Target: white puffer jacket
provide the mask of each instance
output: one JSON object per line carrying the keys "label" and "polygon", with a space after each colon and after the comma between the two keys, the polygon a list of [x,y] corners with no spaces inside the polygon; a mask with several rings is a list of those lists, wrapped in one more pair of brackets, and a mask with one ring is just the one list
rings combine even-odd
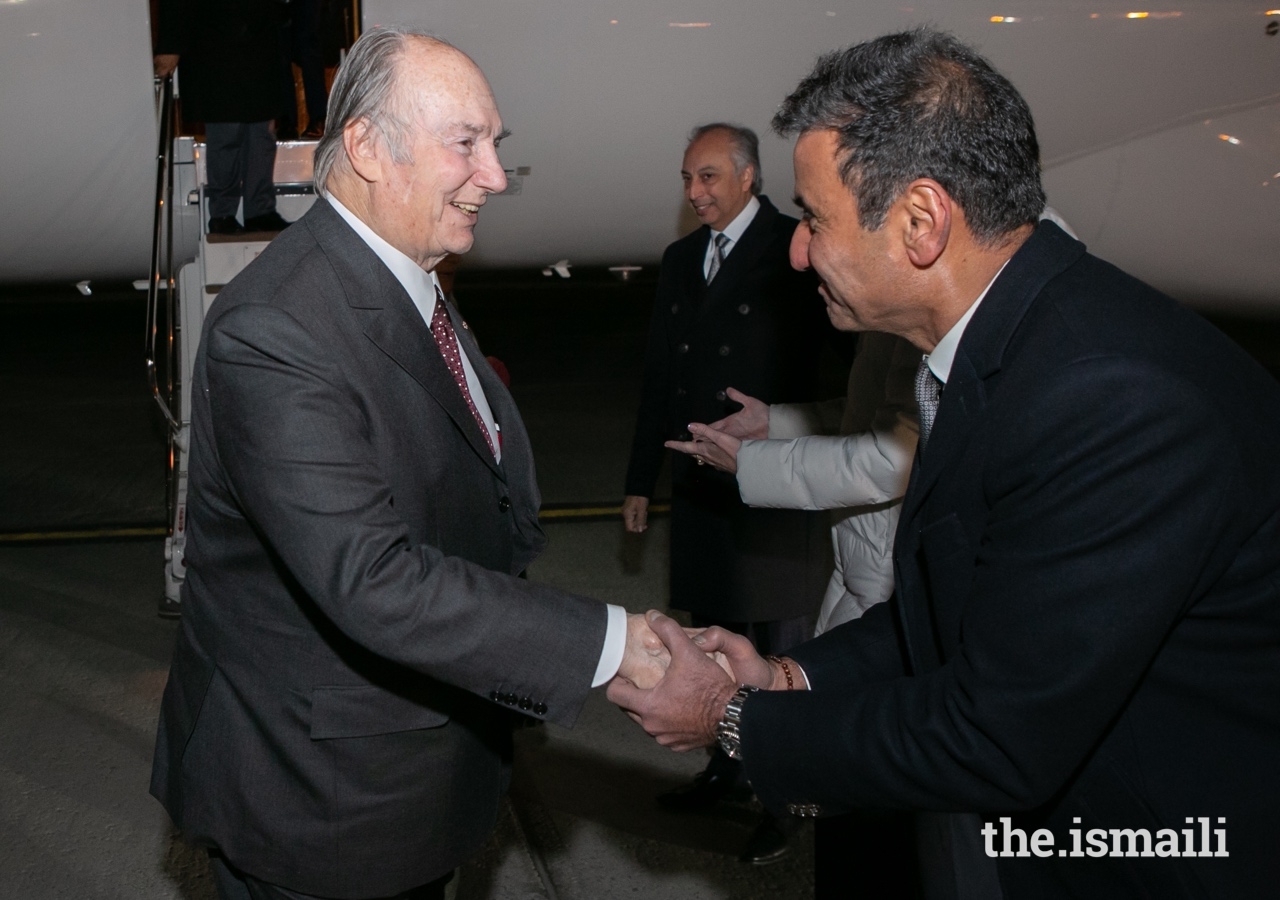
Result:
{"label": "white puffer jacket", "polygon": [[[922,353],[903,338],[868,332],[861,337],[845,400],[822,404],[771,405],[768,440],[744,440],[737,457],[739,490],[745,504],[762,507],[833,510],[832,535],[836,566],[821,606],[816,634],[862,615],[870,606],[888,599],[893,589],[892,545],[918,439],[918,410],[914,395],[914,379]],[[840,405],[844,410],[835,436]]]}

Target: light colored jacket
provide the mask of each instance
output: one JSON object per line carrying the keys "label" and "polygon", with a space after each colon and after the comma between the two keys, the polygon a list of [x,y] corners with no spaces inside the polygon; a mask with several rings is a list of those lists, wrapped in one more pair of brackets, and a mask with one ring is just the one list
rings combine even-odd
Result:
{"label": "light colored jacket", "polygon": [[914,396],[914,377],[922,353],[905,340],[879,332],[862,335],[844,400],[818,404],[771,405],[768,440],[744,440],[737,457],[739,491],[744,502],[751,506],[833,510],[832,536],[836,565],[819,612],[816,634],[862,615],[870,606],[888,599],[893,589],[893,540],[918,438],[918,409]]}

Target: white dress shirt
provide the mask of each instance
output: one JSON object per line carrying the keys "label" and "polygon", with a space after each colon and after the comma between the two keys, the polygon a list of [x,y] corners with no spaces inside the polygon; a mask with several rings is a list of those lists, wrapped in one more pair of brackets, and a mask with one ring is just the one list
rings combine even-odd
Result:
{"label": "white dress shirt", "polygon": [[[326,199],[338,213],[389,269],[406,291],[429,329],[434,313],[439,283],[434,272],[426,272],[406,255],[388,243],[333,196],[329,195]],[[607,607],[607,629],[599,663],[592,682],[593,687],[603,685],[617,673],[624,655],[627,629],[626,610],[610,603]],[[474,403],[489,433],[499,461],[501,457],[499,428],[478,378],[466,353],[459,350],[467,385]]]}
{"label": "white dress shirt", "polygon": [[988,292],[991,286],[1007,264],[1007,260],[989,282],[978,297],[963,315],[941,339],[930,354],[925,354],[924,358],[933,374],[944,386],[947,382],[961,338],[969,322]]}
{"label": "white dress shirt", "polygon": [[704,261],[703,271],[705,278],[709,272],[714,252],[716,236],[723,233],[728,240],[722,251],[722,260],[727,257],[752,221],[760,208],[760,203],[757,197],[752,195],[744,208],[725,228],[721,233],[712,229]]}

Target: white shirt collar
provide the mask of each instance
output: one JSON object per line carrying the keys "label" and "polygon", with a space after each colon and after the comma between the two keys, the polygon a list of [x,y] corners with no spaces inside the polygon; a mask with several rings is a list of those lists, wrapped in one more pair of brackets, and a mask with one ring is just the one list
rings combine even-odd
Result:
{"label": "white shirt collar", "polygon": [[425,321],[430,323],[434,310],[439,283],[434,272],[426,272],[410,258],[387,242],[333,196],[329,194],[326,198],[335,210],[382,261],[402,285],[422,314]]}
{"label": "white shirt collar", "polygon": [[988,283],[981,293],[964,314],[941,339],[931,353],[924,356],[929,368],[943,385],[947,382],[961,338],[969,322],[988,292],[991,286],[1007,264],[1007,260]]}
{"label": "white shirt collar", "polygon": [[722,233],[729,239],[730,243],[724,252],[727,254],[741,237],[750,224],[761,207],[759,200],[756,196],[752,195],[743,209],[721,232],[711,230],[711,241],[714,242],[716,235]]}

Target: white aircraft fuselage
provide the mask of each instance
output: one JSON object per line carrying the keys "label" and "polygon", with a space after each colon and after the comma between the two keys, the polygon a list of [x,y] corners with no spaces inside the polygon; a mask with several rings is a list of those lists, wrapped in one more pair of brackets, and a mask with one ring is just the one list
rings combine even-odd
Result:
{"label": "white aircraft fuselage", "polygon": [[[820,53],[915,24],[942,26],[979,49],[1020,88],[1036,116],[1049,201],[1094,252],[1199,308],[1280,314],[1280,11],[1260,3],[1218,0],[1152,6],[1069,0],[920,0],[910,7],[865,0],[640,0],[609,5],[589,0],[470,0],[364,0],[363,24],[402,22],[425,26],[470,54],[487,73],[511,135],[501,150],[513,187],[484,206],[469,266],[540,268],[563,258],[576,266],[652,264],[667,244],[696,224],[682,197],[679,169],[686,136],[693,125],[714,120],[738,121],[760,132],[765,191],[786,211],[792,191],[790,143],[767,133],[770,117]],[[0,0],[0,283],[146,278],[149,270],[157,137],[147,3],[137,0]]]}

